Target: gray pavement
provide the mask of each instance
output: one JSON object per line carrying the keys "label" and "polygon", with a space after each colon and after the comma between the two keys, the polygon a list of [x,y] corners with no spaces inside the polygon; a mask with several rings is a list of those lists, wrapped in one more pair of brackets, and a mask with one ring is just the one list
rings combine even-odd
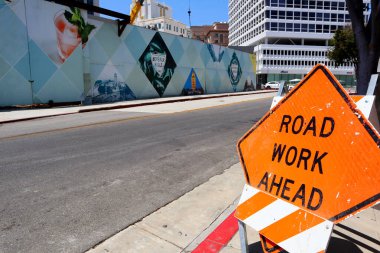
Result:
{"label": "gray pavement", "polygon": [[[201,185],[160,209],[89,250],[88,253],[123,252],[190,252],[197,247],[217,225],[221,223],[235,208],[244,184],[244,176],[240,164],[235,164],[221,174],[213,177],[205,183]],[[170,113],[235,103],[253,98],[245,95],[239,96],[231,96],[225,94],[205,97],[198,101],[194,97],[195,103],[185,108],[181,108],[181,98],[171,98],[130,101],[108,105],[100,105],[43,109],[34,109],[9,111],[0,111],[0,123],[14,122],[36,118],[54,116],[100,110],[113,110],[134,111],[131,107],[142,106],[139,110],[149,113]],[[380,208],[378,204],[344,221],[336,226],[327,252],[345,252],[349,253],[364,252],[380,252]],[[247,227],[251,252],[260,252],[258,233]],[[241,252],[239,238],[237,233],[221,252],[226,253]],[[165,107],[151,106],[163,103],[176,103],[175,107]],[[275,96],[273,92],[258,95],[262,97]],[[194,99],[186,97],[182,101],[188,101]]]}

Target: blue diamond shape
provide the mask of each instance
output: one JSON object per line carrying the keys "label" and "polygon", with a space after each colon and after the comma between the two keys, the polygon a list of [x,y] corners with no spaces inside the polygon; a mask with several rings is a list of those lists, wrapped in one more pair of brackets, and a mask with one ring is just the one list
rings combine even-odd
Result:
{"label": "blue diamond shape", "polygon": [[26,53],[14,67],[26,80],[30,80],[30,70],[29,59],[29,55],[27,54]]}
{"label": "blue diamond shape", "polygon": [[171,52],[173,52],[173,57],[175,61],[175,62],[179,63],[180,60],[183,55],[184,51],[184,50],[180,41],[178,38],[175,38],[170,46]]}
{"label": "blue diamond shape", "polygon": [[37,93],[45,84],[51,77],[53,75],[57,68],[46,54],[31,40],[29,44],[30,50],[31,62],[35,64],[31,64],[32,79],[34,80],[33,87],[33,91]]}
{"label": "blue diamond shape", "polygon": [[124,42],[128,48],[135,60],[137,61],[146,47],[146,43],[144,39],[141,35],[139,30],[134,26],[133,27],[126,37],[125,36]]}
{"label": "blue diamond shape", "polygon": [[0,43],[0,54],[10,65],[14,65],[27,51],[27,41],[26,28],[25,26],[9,7],[1,9],[0,18],[0,32],[1,36]]}

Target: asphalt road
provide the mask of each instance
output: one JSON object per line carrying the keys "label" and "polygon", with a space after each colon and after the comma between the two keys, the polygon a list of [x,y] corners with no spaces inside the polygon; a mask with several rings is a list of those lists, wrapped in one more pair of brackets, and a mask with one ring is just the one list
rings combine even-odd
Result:
{"label": "asphalt road", "polygon": [[167,204],[238,162],[235,145],[237,141],[269,108],[272,99],[263,99],[255,101],[173,114],[155,114],[151,113],[104,111],[56,117],[3,125],[0,130],[0,252],[83,252]]}

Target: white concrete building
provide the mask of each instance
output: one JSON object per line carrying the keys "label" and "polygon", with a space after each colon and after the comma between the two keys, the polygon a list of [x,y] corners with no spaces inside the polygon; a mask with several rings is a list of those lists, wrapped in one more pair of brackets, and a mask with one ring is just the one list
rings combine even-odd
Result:
{"label": "white concrete building", "polygon": [[[289,80],[302,77],[308,73],[315,64],[320,63],[327,65],[334,75],[346,85],[354,85],[354,66],[349,64],[335,68],[326,56],[329,48],[328,43],[337,29],[350,25],[350,19],[346,6],[345,0],[321,0],[317,1],[305,0],[229,0],[229,46],[251,46],[256,55],[258,84],[270,81]],[[364,13],[367,20],[370,13],[368,8]],[[366,6],[369,6],[370,0],[365,0]]]}
{"label": "white concrete building", "polygon": [[[153,28],[159,31],[181,36],[186,37],[190,37],[190,29],[187,28],[185,24],[175,20],[172,17],[172,8],[164,3],[161,3],[155,0],[146,0],[143,5],[138,15],[134,24],[138,26],[149,28]],[[134,0],[132,0],[132,4],[129,6],[132,8]]]}

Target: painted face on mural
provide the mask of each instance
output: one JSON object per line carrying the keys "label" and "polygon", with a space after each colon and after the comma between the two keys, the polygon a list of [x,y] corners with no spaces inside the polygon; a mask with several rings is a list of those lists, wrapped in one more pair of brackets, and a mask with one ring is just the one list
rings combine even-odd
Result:
{"label": "painted face on mural", "polygon": [[236,80],[238,75],[238,69],[239,65],[235,62],[231,64],[231,69],[232,79]]}
{"label": "painted face on mural", "polygon": [[151,52],[151,60],[153,67],[155,71],[158,75],[160,77],[162,77],[163,73],[164,73],[166,61],[166,54],[164,53],[153,52],[152,54]]}
{"label": "painted face on mural", "polygon": [[141,68],[153,86],[160,96],[163,96],[165,90],[173,75],[176,64],[164,42],[159,33],[156,33],[142,55],[139,60]]}
{"label": "painted face on mural", "polygon": [[232,86],[234,91],[236,91],[238,83],[239,83],[242,74],[242,70],[239,61],[235,52],[234,52],[232,56],[232,58],[228,67],[228,72],[231,83]]}

